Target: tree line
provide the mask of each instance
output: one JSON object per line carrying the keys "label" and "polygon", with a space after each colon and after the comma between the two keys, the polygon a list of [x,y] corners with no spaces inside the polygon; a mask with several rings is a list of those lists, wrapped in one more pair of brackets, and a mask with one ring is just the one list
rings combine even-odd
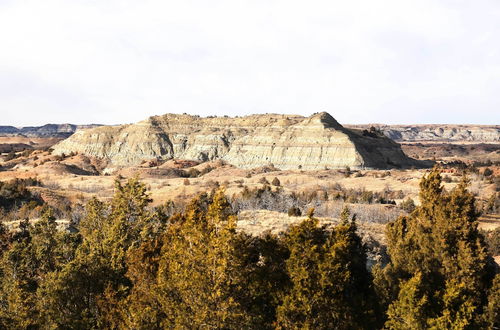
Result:
{"label": "tree line", "polygon": [[368,269],[365,247],[357,233],[355,216],[344,208],[339,224],[328,230],[320,226],[311,209],[306,219],[280,235],[266,234],[256,237],[237,231],[237,218],[222,189],[199,195],[189,203],[183,212],[171,214],[168,204],[151,209],[146,186],[137,179],[129,179],[124,185],[117,180],[114,197],[109,203],[93,199],[88,202],[85,215],[74,232],[57,229],[53,210],[45,206],[41,221],[34,224],[24,221],[15,232],[0,226],[0,327],[8,329],[159,329],[163,328],[272,329],[469,329],[498,328],[500,324],[500,275],[478,228],[474,197],[467,189],[466,178],[451,192],[443,190],[439,170],[435,168],[421,180],[420,204],[410,213],[387,225],[389,263]]}

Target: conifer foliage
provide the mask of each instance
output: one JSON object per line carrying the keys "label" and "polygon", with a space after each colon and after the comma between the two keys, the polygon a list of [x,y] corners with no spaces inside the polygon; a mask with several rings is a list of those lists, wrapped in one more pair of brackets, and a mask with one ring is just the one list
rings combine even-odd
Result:
{"label": "conifer foliage", "polygon": [[488,302],[487,293],[494,275],[492,259],[488,254],[483,238],[478,232],[477,223],[478,214],[475,209],[475,200],[473,195],[467,191],[467,179],[464,177],[461,183],[450,192],[443,191],[439,169],[435,168],[421,181],[420,204],[410,215],[401,217],[396,221],[388,225],[387,232],[390,263],[383,271],[376,270],[378,289],[388,306],[386,327],[390,329],[461,329],[485,327],[484,309]]}
{"label": "conifer foliage", "polygon": [[360,238],[356,233],[355,216],[349,221],[349,210],[344,208],[341,224],[335,227],[329,232],[323,227],[318,227],[318,220],[314,218],[311,211],[308,219],[290,229],[285,238],[285,243],[291,253],[285,264],[292,283],[290,290],[286,292],[282,305],[278,307],[278,323],[280,328],[331,329],[371,329],[376,326],[375,309],[376,300],[371,285],[371,277],[366,267],[366,254]]}
{"label": "conifer foliage", "polygon": [[241,279],[241,270],[236,259],[236,217],[231,214],[229,203],[220,189],[213,196],[206,210],[200,205],[196,205],[188,211],[184,219],[170,226],[166,234],[168,243],[163,245],[162,257],[159,263],[158,282],[159,300],[163,310],[170,312],[163,325],[167,327],[178,326],[182,327],[235,328],[246,323],[244,308],[236,298],[239,296],[237,291],[243,289],[238,285]]}
{"label": "conifer foliage", "polygon": [[124,183],[116,182],[115,196],[108,202],[91,199],[87,204],[85,216],[77,226],[79,232],[73,233],[58,229],[52,210],[46,207],[38,223],[21,222],[18,231],[8,231],[0,222],[0,328],[4,329],[205,329],[454,329],[500,328],[500,278],[478,230],[474,196],[468,191],[466,178],[449,193],[442,188],[439,170],[435,169],[421,181],[420,206],[387,226],[389,264],[368,269],[365,248],[357,232],[356,220],[347,207],[342,211],[340,223],[328,229],[319,225],[312,208],[305,220],[279,235],[267,233],[256,237],[238,231],[236,216],[222,189],[197,196],[178,214],[165,207],[153,208],[145,185],[135,178]]}

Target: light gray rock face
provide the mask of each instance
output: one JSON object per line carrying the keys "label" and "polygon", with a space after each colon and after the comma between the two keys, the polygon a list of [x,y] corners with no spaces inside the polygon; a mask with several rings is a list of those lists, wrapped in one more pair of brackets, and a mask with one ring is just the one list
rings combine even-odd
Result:
{"label": "light gray rock face", "polygon": [[70,136],[75,132],[79,130],[91,128],[95,127],[100,126],[95,124],[85,125],[61,124],[48,124],[41,126],[34,126],[17,128],[12,126],[0,126],[0,136],[22,136],[34,138],[46,138],[44,137],[66,138]]}
{"label": "light gray rock face", "polygon": [[354,168],[385,168],[419,166],[421,163],[407,157],[398,144],[384,136],[368,136],[360,130],[346,129],[327,113],[323,112],[310,117],[279,115],[255,115],[235,118],[223,117],[201,118],[197,116],[169,114],[161,116],[156,116],[135,124],[109,127],[105,126],[77,132],[67,139],[54,146],[55,153],[59,154],[75,152],[106,159],[116,166],[126,166],[138,164],[142,161],[155,158],[166,159],[182,159],[204,161],[221,159],[240,168],[251,168],[271,164],[282,169],[306,169],[343,168],[347,166]]}
{"label": "light gray rock face", "polygon": [[373,125],[353,125],[348,127],[359,129],[368,129],[372,126],[379,129],[388,137],[396,141],[405,142],[459,142],[482,143],[500,143],[500,125],[385,125],[375,124]]}

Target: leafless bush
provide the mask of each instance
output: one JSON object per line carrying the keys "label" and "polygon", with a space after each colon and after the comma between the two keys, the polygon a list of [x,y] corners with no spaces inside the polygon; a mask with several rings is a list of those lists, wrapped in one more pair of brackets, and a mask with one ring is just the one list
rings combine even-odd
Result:
{"label": "leafless bush", "polygon": [[74,188],[79,191],[89,193],[99,193],[106,190],[106,187],[101,185],[95,184],[88,184],[84,185],[75,185]]}
{"label": "leafless bush", "polygon": [[[262,209],[281,212],[287,212],[293,208],[297,208],[301,210],[306,210],[311,208],[315,208],[315,214],[320,217],[329,217],[338,218],[348,198],[331,198],[327,191],[321,190],[316,190],[297,194],[293,193],[286,193],[280,188],[273,190],[270,186],[266,185],[264,187],[252,189],[245,187],[241,193],[233,196],[231,202],[233,209],[237,212],[244,210],[255,210]],[[357,214],[358,220],[365,222],[386,223],[398,217],[404,211],[391,205],[369,204],[351,204],[350,207],[352,212]],[[370,199],[371,194],[365,193],[367,199]]]}
{"label": "leafless bush", "polygon": [[287,194],[282,193],[281,189],[272,190],[271,186],[265,185],[264,187],[251,190],[247,187],[245,187],[242,193],[233,197],[231,201],[235,211],[248,210],[255,210],[260,209],[271,210],[281,212],[287,212],[292,207],[299,206],[299,202],[295,195]]}
{"label": "leafless bush", "polygon": [[355,204],[350,206],[352,212],[356,214],[358,219],[363,222],[369,222],[380,223],[384,224],[394,220],[404,213],[401,209],[394,207],[388,207],[380,205],[371,205],[371,206],[360,204]]}
{"label": "leafless bush", "polygon": [[43,182],[43,186],[46,188],[54,190],[58,190],[62,188],[61,187],[60,184],[54,181],[50,181],[44,180]]}

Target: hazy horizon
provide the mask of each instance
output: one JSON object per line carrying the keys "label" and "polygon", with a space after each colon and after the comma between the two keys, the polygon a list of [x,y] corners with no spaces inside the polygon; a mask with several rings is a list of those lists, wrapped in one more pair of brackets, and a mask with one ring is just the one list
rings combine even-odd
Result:
{"label": "hazy horizon", "polygon": [[499,125],[500,121],[500,7],[499,1],[401,0],[340,2],[336,1],[216,1],[206,2],[193,0],[181,2],[147,1],[22,1],[0,0],[0,126],[39,126],[50,123],[91,124],[121,124],[137,122],[150,116],[168,113],[186,113],[203,116],[216,115],[238,116],[261,113],[309,114],[326,111],[342,124],[466,124]]}

